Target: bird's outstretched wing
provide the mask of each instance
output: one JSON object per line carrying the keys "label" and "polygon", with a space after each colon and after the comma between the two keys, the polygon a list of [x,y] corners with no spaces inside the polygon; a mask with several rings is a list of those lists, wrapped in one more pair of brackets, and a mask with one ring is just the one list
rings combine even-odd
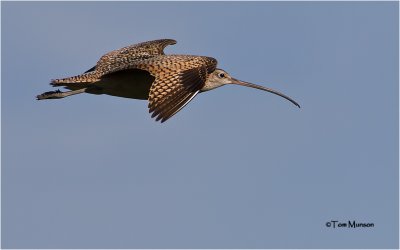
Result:
{"label": "bird's outstretched wing", "polygon": [[159,39],[161,40],[156,40],[144,42],[125,47],[117,50],[112,51],[102,56],[97,63],[95,67],[88,71],[95,70],[98,74],[103,75],[115,72],[121,70],[126,69],[130,65],[136,61],[150,58],[154,56],[164,55],[164,51],[163,51],[166,46],[176,44],[176,41],[172,39]]}
{"label": "bird's outstretched wing", "polygon": [[171,72],[168,74],[156,79],[150,90],[149,97],[149,112],[152,113],[152,118],[156,116],[156,121],[160,120],[164,122],[178,112],[196,96],[204,85],[207,76],[205,67],[199,67],[186,70],[178,73],[176,72]]}
{"label": "bird's outstretched wing", "polygon": [[159,39],[161,40],[156,40],[139,43],[116,50],[110,52],[102,56],[94,67],[91,68],[81,75],[59,79],[55,79],[51,81],[51,85],[56,86],[61,86],[72,83],[92,83],[100,80],[105,75],[128,69],[134,69],[138,62],[153,57],[165,55],[163,51],[166,46],[176,44],[176,41],[172,39]]}
{"label": "bird's outstretched wing", "polygon": [[197,95],[204,85],[207,79],[208,74],[214,71],[218,62],[213,58],[208,57],[192,56],[169,55],[167,56],[162,56],[149,59],[147,63],[142,63],[136,66],[137,67],[149,71],[155,78],[155,80],[151,87],[149,95],[149,112],[152,113],[152,117],[156,117],[156,121],[160,120],[163,122],[167,120],[179,111]]}

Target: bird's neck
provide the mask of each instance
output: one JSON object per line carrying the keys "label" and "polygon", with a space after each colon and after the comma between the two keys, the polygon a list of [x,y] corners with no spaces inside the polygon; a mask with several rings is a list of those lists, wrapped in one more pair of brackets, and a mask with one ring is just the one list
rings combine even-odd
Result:
{"label": "bird's neck", "polygon": [[202,89],[201,88],[201,92],[203,92],[217,88],[223,85],[225,85],[217,82],[210,81],[209,78],[205,83]]}

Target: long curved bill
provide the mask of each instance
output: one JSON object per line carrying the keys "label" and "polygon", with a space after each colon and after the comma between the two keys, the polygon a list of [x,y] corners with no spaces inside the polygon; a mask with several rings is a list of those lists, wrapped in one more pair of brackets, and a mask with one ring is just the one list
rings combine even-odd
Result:
{"label": "long curved bill", "polygon": [[298,107],[300,108],[300,105],[295,101],[289,97],[279,92],[269,88],[254,84],[242,81],[233,78],[230,80],[232,80],[231,84],[241,85],[242,86],[249,87],[265,91],[275,94],[284,98],[288,100]]}

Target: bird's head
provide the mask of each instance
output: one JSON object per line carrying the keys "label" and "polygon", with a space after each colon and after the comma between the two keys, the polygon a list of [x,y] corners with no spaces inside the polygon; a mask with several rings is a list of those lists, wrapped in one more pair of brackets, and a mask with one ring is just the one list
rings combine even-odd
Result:
{"label": "bird's head", "polygon": [[269,92],[275,94],[284,98],[288,100],[298,107],[300,108],[300,105],[295,101],[289,97],[275,90],[258,85],[242,81],[239,80],[232,77],[225,71],[221,69],[216,69],[215,71],[210,74],[208,79],[207,80],[206,84],[202,90],[203,91],[211,90],[212,89],[225,85],[230,84],[234,84],[257,89]]}

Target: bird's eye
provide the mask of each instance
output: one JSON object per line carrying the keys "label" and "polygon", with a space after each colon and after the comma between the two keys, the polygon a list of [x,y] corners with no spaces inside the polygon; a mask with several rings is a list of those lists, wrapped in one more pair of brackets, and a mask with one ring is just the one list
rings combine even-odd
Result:
{"label": "bird's eye", "polygon": [[224,78],[225,76],[225,74],[223,73],[219,73],[218,76],[220,78]]}

